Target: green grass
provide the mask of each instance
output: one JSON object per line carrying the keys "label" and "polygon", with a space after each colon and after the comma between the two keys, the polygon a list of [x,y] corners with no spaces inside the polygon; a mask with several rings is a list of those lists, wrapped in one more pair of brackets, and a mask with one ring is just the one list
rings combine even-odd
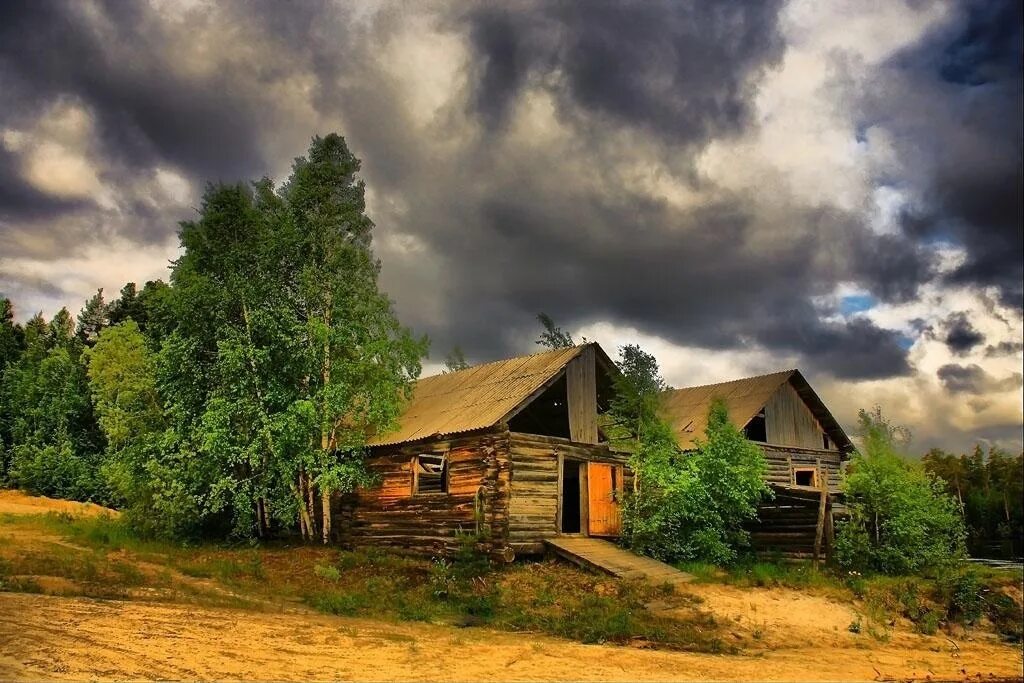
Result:
{"label": "green grass", "polygon": [[[26,531],[39,531],[39,538],[63,538],[64,545],[38,543],[23,552],[8,554],[0,565],[0,590],[41,591],[46,588],[20,576],[59,576],[75,583],[61,589],[64,594],[141,599],[136,588],[161,588],[141,595],[203,605],[263,609],[299,601],[320,612],[344,616],[471,626],[486,625],[503,630],[541,632],[589,643],[626,643],[639,640],[658,647],[713,652],[731,651],[720,636],[721,628],[692,599],[674,595],[670,589],[598,576],[555,562],[524,562],[494,568],[472,552],[470,542],[454,561],[436,562],[370,550],[351,552],[330,548],[282,543],[243,547],[209,544],[190,546],[137,538],[122,520],[107,516],[87,518],[52,514],[0,517],[0,527],[18,527],[20,539],[32,537]],[[653,601],[676,608],[670,616],[646,607]]]}

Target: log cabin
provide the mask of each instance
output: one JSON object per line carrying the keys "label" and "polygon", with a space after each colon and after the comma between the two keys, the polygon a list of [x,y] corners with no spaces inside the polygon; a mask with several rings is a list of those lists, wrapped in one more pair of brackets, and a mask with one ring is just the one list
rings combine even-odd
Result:
{"label": "log cabin", "polygon": [[835,517],[844,513],[840,488],[842,467],[853,449],[852,441],[798,369],[769,374],[713,384],[666,391],[662,397],[663,415],[672,427],[681,450],[692,450],[704,435],[711,403],[717,398],[724,401],[732,423],[742,430],[748,439],[759,444],[765,456],[767,467],[766,477],[775,497],[759,505],[759,520],[750,527],[754,550],[794,557],[819,557],[827,555],[831,548]]}
{"label": "log cabin", "polygon": [[474,535],[485,551],[508,560],[518,554],[543,553],[545,538],[566,533],[616,538],[621,530],[619,503],[625,483],[628,454],[612,449],[599,426],[599,415],[608,409],[616,366],[595,342],[499,361],[417,380],[396,430],[371,439],[367,465],[378,483],[333,501],[332,526],[337,541],[349,547],[376,546],[403,552],[442,555],[455,551],[463,535]]}

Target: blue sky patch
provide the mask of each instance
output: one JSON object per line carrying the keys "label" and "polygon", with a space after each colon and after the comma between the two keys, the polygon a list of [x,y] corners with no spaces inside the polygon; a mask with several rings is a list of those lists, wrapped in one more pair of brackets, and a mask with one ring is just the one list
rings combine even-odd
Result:
{"label": "blue sky patch", "polygon": [[866,295],[850,295],[842,297],[840,301],[839,308],[842,315],[846,316],[867,311],[873,308],[877,305],[877,301],[873,296]]}

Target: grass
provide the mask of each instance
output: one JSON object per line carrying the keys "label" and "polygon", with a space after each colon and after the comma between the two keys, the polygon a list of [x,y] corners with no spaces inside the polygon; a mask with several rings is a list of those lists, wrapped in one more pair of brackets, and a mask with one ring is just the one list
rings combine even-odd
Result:
{"label": "grass", "polygon": [[[486,625],[503,630],[541,632],[588,643],[645,642],[657,647],[708,652],[728,652],[734,647],[721,638],[723,627],[701,609],[698,600],[674,594],[670,589],[594,575],[556,562],[518,562],[510,566],[492,567],[468,551],[451,561],[431,561],[370,550],[351,552],[330,548],[276,543],[258,547],[205,544],[189,546],[137,538],[121,520],[110,517],[78,517],[52,513],[34,516],[0,516],[0,532],[10,529],[0,543],[0,591],[43,592],[50,590],[43,576],[66,580],[60,593],[102,598],[171,599],[209,606],[272,609],[287,603],[301,603],[326,614],[469,626]],[[855,603],[862,615],[848,630],[887,640],[893,621],[906,618],[922,634],[986,621],[1008,640],[1021,642],[1021,606],[1009,595],[1020,586],[1021,574],[974,567],[926,577],[863,576],[805,564],[747,560],[728,568],[696,563],[679,565],[699,582],[720,582],[743,588],[789,588]]]}
{"label": "grass", "polygon": [[849,630],[853,633],[866,632],[881,641],[888,640],[895,619],[907,619],[918,633],[929,635],[957,626],[973,626],[987,619],[995,631],[1009,641],[1021,642],[1023,616],[1020,605],[1009,594],[1014,586],[1019,590],[1024,578],[1019,570],[1010,572],[977,566],[954,568],[922,576],[863,576],[854,572],[844,573],[829,567],[818,568],[807,562],[769,562],[747,559],[727,568],[701,563],[678,564],[680,569],[693,575],[697,582],[724,583],[744,588],[781,587],[808,592],[844,601],[859,602],[867,619],[852,623]]}
{"label": "grass", "polygon": [[[331,548],[274,543],[259,547],[210,544],[187,546],[135,537],[123,522],[113,517],[75,517],[53,513],[34,516],[0,516],[0,531],[17,530],[16,541],[0,548],[0,591],[47,592],[47,586],[31,577],[59,577],[72,582],[59,590],[63,594],[126,599],[155,599],[254,609],[276,609],[285,604],[302,603],[317,611],[341,616],[447,624],[462,627],[485,626],[512,631],[540,632],[588,643],[618,643],[643,642],[657,647],[707,652],[729,652],[735,648],[720,637],[721,627],[692,599],[673,594],[670,589],[595,575],[555,562],[523,562],[497,567],[467,551],[452,561],[433,561],[369,550],[352,552]],[[658,610],[647,607],[657,601]]]}

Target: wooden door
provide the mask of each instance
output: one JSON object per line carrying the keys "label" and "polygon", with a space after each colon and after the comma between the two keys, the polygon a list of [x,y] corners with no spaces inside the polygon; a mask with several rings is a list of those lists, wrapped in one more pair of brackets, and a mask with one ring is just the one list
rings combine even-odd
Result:
{"label": "wooden door", "polygon": [[621,532],[620,500],[622,489],[622,468],[614,465],[591,462],[587,464],[588,498],[588,533],[594,536],[618,536]]}

